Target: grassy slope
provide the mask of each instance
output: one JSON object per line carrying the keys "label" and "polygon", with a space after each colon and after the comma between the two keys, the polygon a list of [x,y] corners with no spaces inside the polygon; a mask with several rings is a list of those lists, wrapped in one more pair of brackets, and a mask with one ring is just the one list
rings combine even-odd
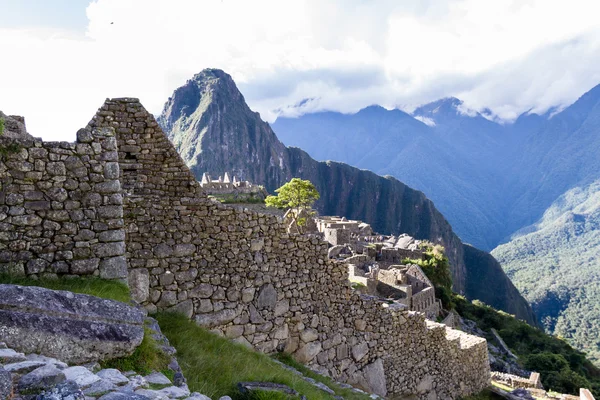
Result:
{"label": "grassy slope", "polygon": [[3,274],[0,274],[0,284],[11,284],[25,286],[38,286],[50,289],[70,291],[76,293],[92,295],[97,297],[115,300],[127,303],[130,301],[130,295],[128,287],[121,282],[104,280],[98,278],[42,279],[35,280],[23,277],[16,277]]}
{"label": "grassy slope", "polygon": [[[0,275],[0,284],[12,284],[24,286],[37,286],[55,290],[62,290],[104,298],[128,303],[130,299],[129,288],[121,282],[104,280],[98,278],[42,279],[34,280],[29,278]],[[146,329],[143,341],[130,356],[100,362],[103,368],[114,368],[124,371],[132,370],[145,375],[155,371],[161,371],[168,376],[172,374],[168,368],[170,357],[162,351],[157,343],[151,336],[151,331]]]}
{"label": "grassy slope", "polygon": [[496,310],[478,301],[469,302],[461,296],[454,296],[454,302],[457,310],[461,316],[475,321],[480,329],[489,332],[491,328],[495,328],[506,343],[515,354],[519,356],[519,362],[527,369],[540,372],[545,388],[564,393],[578,394],[580,387],[590,388],[596,396],[600,396],[600,369],[596,368],[589,360],[585,358],[585,354],[573,348],[565,341],[547,334],[540,329],[534,328],[510,315]]}
{"label": "grassy slope", "polygon": [[[242,381],[259,381],[281,383],[287,385],[310,399],[320,400],[333,399],[331,396],[309,384],[293,373],[283,368],[267,356],[213,334],[199,327],[195,323],[180,315],[168,313],[158,313],[157,318],[163,332],[177,351],[177,357],[191,390],[199,392],[213,398],[217,398],[228,395],[235,399],[241,399],[236,387],[236,383]],[[368,396],[355,393],[349,390],[334,386],[330,386],[338,394],[349,400],[369,399]]]}

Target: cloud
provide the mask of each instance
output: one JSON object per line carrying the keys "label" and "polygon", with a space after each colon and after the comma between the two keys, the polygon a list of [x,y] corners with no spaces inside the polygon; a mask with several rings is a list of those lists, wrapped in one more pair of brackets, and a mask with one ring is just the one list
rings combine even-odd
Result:
{"label": "cloud", "polygon": [[477,0],[337,1],[205,0],[96,0],[87,7],[88,26],[84,37],[73,32],[43,29],[0,29],[0,45],[4,54],[0,76],[0,109],[8,113],[25,115],[31,133],[49,139],[73,140],[77,128],[84,126],[106,97],[136,96],[156,114],[174,89],[205,67],[219,67],[232,74],[252,108],[271,122],[280,114],[291,115],[320,110],[355,111],[372,103],[409,110],[420,104],[452,95],[463,100],[466,108],[480,110],[490,107],[487,117],[509,120],[528,110],[541,113],[553,106],[565,106],[600,81],[596,66],[600,61],[600,29],[596,21],[600,5],[586,0],[545,0],[481,2]]}
{"label": "cloud", "polygon": [[415,116],[414,118],[420,121],[429,126],[435,126],[436,124],[434,120],[430,118],[423,116]]}

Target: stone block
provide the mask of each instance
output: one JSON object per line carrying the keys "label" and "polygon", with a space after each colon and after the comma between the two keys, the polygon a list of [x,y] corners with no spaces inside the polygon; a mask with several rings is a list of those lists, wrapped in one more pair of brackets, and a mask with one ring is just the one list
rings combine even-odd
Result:
{"label": "stone block", "polygon": [[82,275],[91,274],[98,269],[98,267],[100,260],[97,258],[86,258],[88,259],[74,260],[71,263],[71,273],[77,275]]}
{"label": "stone block", "polygon": [[214,290],[213,286],[207,283],[201,283],[201,284],[197,286],[190,291],[189,296],[191,298],[209,298],[213,295]]}
{"label": "stone block", "polygon": [[99,377],[116,385],[122,385],[128,383],[129,381],[118,369],[108,369],[103,369],[95,374]]}
{"label": "stone block", "polygon": [[194,254],[196,250],[196,246],[192,244],[178,244],[173,247],[173,256],[178,257],[183,257],[190,256]]}
{"label": "stone block", "polygon": [[240,325],[231,325],[233,326],[228,326],[225,331],[225,336],[228,338],[236,338],[242,336],[244,332],[244,326]]}
{"label": "stone block", "polygon": [[313,360],[319,353],[322,348],[321,342],[316,342],[306,343],[298,350],[294,353],[294,356],[297,361],[301,363],[306,364]]}
{"label": "stone block", "polygon": [[18,383],[18,390],[21,395],[37,394],[45,390],[50,390],[60,383],[65,381],[66,377],[64,373],[53,365],[46,365],[48,366],[41,367],[21,377]]}
{"label": "stone block", "polygon": [[123,303],[91,296],[62,291],[57,291],[36,287],[25,287],[13,285],[0,285],[0,339],[10,347],[26,353],[35,353],[57,358],[71,364],[80,364],[129,355],[142,341],[144,332],[143,328],[144,312]]}
{"label": "stone block", "polygon": [[99,266],[100,277],[104,279],[123,279],[128,277],[127,266],[127,262],[125,256],[116,256],[118,257],[105,258],[100,261]]}
{"label": "stone block", "polygon": [[157,304],[158,307],[161,308],[169,307],[175,305],[177,301],[176,294],[178,294],[174,291],[163,291],[160,296],[160,299]]}
{"label": "stone block", "polygon": [[300,333],[300,337],[303,342],[308,343],[313,341],[318,340],[319,336],[318,332],[313,329],[309,328],[307,329],[306,329]]}
{"label": "stone block", "polygon": [[117,193],[121,191],[121,187],[120,182],[119,180],[108,180],[103,182],[97,183],[94,187],[96,192],[103,194],[108,194]]}
{"label": "stone block", "polygon": [[117,229],[115,230],[111,230],[100,232],[98,236],[98,240],[101,242],[117,242],[124,241],[125,239],[125,231],[122,229]]}
{"label": "stone block", "polygon": [[352,347],[352,355],[355,360],[356,361],[360,361],[363,357],[367,355],[369,350],[368,344],[366,342],[362,342]]}
{"label": "stone block", "polygon": [[104,175],[106,179],[112,180],[117,179],[119,178],[120,170],[118,162],[107,162],[104,167]]}
{"label": "stone block", "polygon": [[201,314],[196,316],[195,319],[196,323],[203,327],[207,328],[211,328],[226,324],[232,322],[236,318],[238,314],[235,309],[224,309],[217,312],[212,313],[208,314]]}
{"label": "stone block", "polygon": [[111,205],[107,206],[101,206],[97,208],[97,212],[98,218],[105,219],[115,219],[123,217],[123,207],[119,205]]}
{"label": "stone block", "polygon": [[261,309],[268,309],[272,310],[275,308],[277,301],[277,292],[272,284],[263,285],[259,291],[256,307],[260,310]]}
{"label": "stone block", "polygon": [[264,239],[262,238],[258,239],[253,239],[251,242],[251,251],[253,252],[260,251],[263,249],[264,245]]}
{"label": "stone block", "polygon": [[382,359],[377,359],[376,361],[366,366],[363,370],[363,374],[366,385],[365,387],[369,392],[374,393],[380,396],[385,398],[387,395],[387,382]]}
{"label": "stone block", "polygon": [[92,384],[101,380],[101,378],[93,373],[88,369],[82,366],[73,366],[63,370],[67,380],[73,381],[78,384],[82,388],[86,388],[92,385]]}
{"label": "stone block", "polygon": [[253,286],[248,288],[243,288],[241,294],[242,302],[247,303],[252,302],[254,299],[254,295],[256,290]]}
{"label": "stone block", "polygon": [[110,243],[102,243],[92,246],[92,250],[97,257],[103,258],[110,257],[121,256],[125,254],[125,242],[112,242]]}
{"label": "stone block", "polygon": [[284,299],[282,300],[277,302],[274,313],[275,317],[279,317],[282,316],[289,311],[289,299]]}
{"label": "stone block", "polygon": [[174,306],[169,309],[169,311],[179,313],[187,317],[187,318],[191,318],[193,314],[194,308],[194,306],[192,300],[187,300],[182,302],[181,302]]}
{"label": "stone block", "polygon": [[133,300],[139,303],[143,303],[147,301],[149,297],[149,287],[150,283],[148,270],[144,268],[136,269],[129,270],[128,277],[128,281],[132,300]]}

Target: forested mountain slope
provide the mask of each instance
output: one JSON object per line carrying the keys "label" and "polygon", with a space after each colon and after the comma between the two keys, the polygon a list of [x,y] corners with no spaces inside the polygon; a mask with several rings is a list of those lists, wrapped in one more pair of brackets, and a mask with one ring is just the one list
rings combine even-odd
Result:
{"label": "forested mountain slope", "polygon": [[502,263],[505,270],[523,294],[531,303],[547,331],[566,338],[579,348],[587,352],[597,363],[600,359],[600,179],[585,187],[572,189],[559,198],[544,214],[543,218],[537,223],[518,232],[509,243],[500,246],[491,253]]}

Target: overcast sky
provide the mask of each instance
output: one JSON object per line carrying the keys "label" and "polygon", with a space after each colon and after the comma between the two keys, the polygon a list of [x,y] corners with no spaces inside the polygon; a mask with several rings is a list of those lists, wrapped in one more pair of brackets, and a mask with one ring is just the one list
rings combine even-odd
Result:
{"label": "overcast sky", "polygon": [[[510,120],[526,110],[542,112],[553,106],[567,105],[600,82],[600,2],[593,0],[489,0],[381,0],[297,1],[225,0],[0,0],[0,109],[6,113],[24,115],[30,132],[47,140],[74,140],[75,132],[86,124],[106,97],[138,96],[149,110],[157,115],[172,91],[205,67],[221,68],[233,76],[249,104],[270,122],[281,112],[290,115],[324,109],[352,112],[372,104],[405,109],[444,97],[456,96],[472,109],[490,108],[499,119]],[[311,99],[296,107],[304,99]]]}

